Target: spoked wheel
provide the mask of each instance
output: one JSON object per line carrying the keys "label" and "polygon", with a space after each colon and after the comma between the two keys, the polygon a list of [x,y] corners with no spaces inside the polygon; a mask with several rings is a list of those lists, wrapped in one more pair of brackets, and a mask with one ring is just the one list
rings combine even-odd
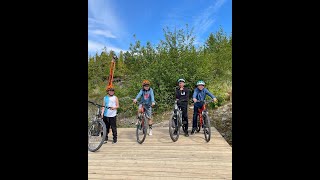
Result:
{"label": "spoked wheel", "polygon": [[198,114],[197,119],[197,127],[196,131],[199,132],[201,128],[200,119]]}
{"label": "spoked wheel", "polygon": [[105,123],[101,120],[95,120],[97,121],[93,121],[89,126],[88,131],[88,150],[92,152],[94,152],[98,150],[102,145],[103,144],[106,137],[106,127]]}
{"label": "spoked wheel", "polygon": [[175,114],[173,114],[170,119],[169,122],[169,132],[170,136],[174,143],[175,142],[178,140],[180,132],[180,128],[177,122],[178,120],[174,118],[177,118]]}
{"label": "spoked wheel", "polygon": [[145,120],[144,116],[141,116],[141,119],[139,119],[138,124],[136,129],[136,133],[137,141],[139,144],[142,144],[144,141],[146,137],[147,131]]}
{"label": "spoked wheel", "polygon": [[204,114],[203,116],[204,124],[204,129],[203,127],[205,139],[208,143],[210,141],[211,135],[211,129],[210,120],[208,116],[206,115],[208,114]]}

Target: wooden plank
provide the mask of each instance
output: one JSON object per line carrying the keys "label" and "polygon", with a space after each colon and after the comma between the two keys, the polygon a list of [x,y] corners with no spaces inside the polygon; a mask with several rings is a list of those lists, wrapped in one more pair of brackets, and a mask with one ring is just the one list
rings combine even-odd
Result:
{"label": "wooden plank", "polygon": [[216,175],[215,177],[209,176],[202,176],[196,177],[189,176],[187,175],[191,175],[187,173],[183,175],[154,175],[150,176],[150,172],[149,174],[137,174],[129,176],[113,175],[92,174],[89,174],[88,179],[109,179],[133,180],[149,179],[156,180],[162,180],[166,179],[166,180],[170,179],[179,180],[186,180],[184,179],[193,180],[205,179],[216,180],[231,180],[232,178],[231,176],[225,175]]}
{"label": "wooden plank", "polygon": [[[109,143],[105,144],[96,152],[88,152],[88,179],[232,179],[232,149],[215,128],[213,126],[211,140],[209,143],[205,142],[204,135],[199,133],[185,138],[182,133],[177,142],[173,142],[170,137],[167,127],[158,127],[153,129],[153,136],[148,136],[143,144],[138,144],[136,141],[134,128],[118,128],[118,144],[113,144]],[[109,139],[112,139],[112,133],[109,133]]]}

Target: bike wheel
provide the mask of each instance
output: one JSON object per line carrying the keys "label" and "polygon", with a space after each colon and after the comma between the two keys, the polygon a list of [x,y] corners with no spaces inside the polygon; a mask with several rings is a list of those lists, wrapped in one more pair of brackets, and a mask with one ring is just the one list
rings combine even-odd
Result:
{"label": "bike wheel", "polygon": [[94,152],[98,150],[102,145],[103,144],[106,137],[106,127],[105,123],[101,120],[95,120],[89,125],[88,132],[88,150],[92,152]]}
{"label": "bike wheel", "polygon": [[206,114],[203,115],[204,125],[204,129],[203,127],[205,139],[208,143],[210,141],[211,135],[211,128],[209,116]]}
{"label": "bike wheel", "polygon": [[197,126],[196,131],[199,132],[201,128],[200,119],[198,114],[197,117]]}
{"label": "bike wheel", "polygon": [[138,124],[136,130],[136,134],[137,142],[140,144],[142,144],[144,141],[146,137],[147,131],[146,125],[145,118],[144,116],[141,116],[141,118],[138,122]]}
{"label": "bike wheel", "polygon": [[[169,122],[169,132],[170,136],[174,143],[175,142],[177,141],[179,137],[180,131],[179,125],[176,123],[178,121],[178,119],[176,119],[176,122],[175,121],[175,114],[173,114],[170,119]],[[176,134],[174,133],[176,130]],[[176,116],[176,118],[177,118],[179,117]]]}

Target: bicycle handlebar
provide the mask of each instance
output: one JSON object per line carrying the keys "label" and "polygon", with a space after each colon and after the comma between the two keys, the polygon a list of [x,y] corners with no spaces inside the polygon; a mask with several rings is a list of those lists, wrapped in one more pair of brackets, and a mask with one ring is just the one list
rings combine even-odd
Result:
{"label": "bicycle handlebar", "polygon": [[175,103],[182,102],[188,102],[188,100],[177,100],[176,98]]}
{"label": "bicycle handlebar", "polygon": [[[100,108],[100,107],[104,107],[106,106],[100,105],[91,101],[88,101],[88,103],[90,103]],[[110,109],[112,107],[107,107],[105,108]]]}
{"label": "bicycle handlebar", "polygon": [[[210,100],[197,100],[196,102],[206,103],[206,104],[209,103],[214,102],[214,100],[212,99]],[[195,103],[195,102],[194,102],[194,103]]]}
{"label": "bicycle handlebar", "polygon": [[142,102],[137,102],[137,106],[138,105],[142,104],[141,105],[151,106],[153,106],[148,103]]}

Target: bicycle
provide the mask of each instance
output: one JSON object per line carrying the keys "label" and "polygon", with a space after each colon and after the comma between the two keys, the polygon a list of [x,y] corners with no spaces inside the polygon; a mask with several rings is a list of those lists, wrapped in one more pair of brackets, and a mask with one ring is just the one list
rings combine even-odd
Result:
{"label": "bicycle", "polygon": [[[101,116],[101,107],[106,107],[101,105],[100,105],[90,101],[87,102],[90,103],[96,106],[97,108],[97,112],[95,116],[89,125],[88,130],[88,150],[92,152],[94,152],[98,150],[101,147],[105,140],[107,134],[106,133],[106,126]],[[110,109],[110,107],[108,107],[106,108]]]}
{"label": "bicycle", "polygon": [[199,132],[202,127],[204,131],[204,134],[206,142],[209,142],[211,137],[211,130],[210,119],[208,115],[208,112],[206,106],[208,103],[213,102],[213,98],[212,100],[206,101],[199,101],[199,100],[196,102],[200,102],[204,103],[202,107],[198,109],[197,120],[197,130],[195,131]]}
{"label": "bicycle", "polygon": [[169,121],[169,132],[171,139],[175,142],[178,140],[180,133],[181,126],[182,128],[185,133],[186,129],[185,125],[183,125],[182,120],[182,112],[181,108],[178,107],[178,102],[185,102],[180,100],[175,100],[174,104],[174,108],[173,113],[170,120]]}
{"label": "bicycle", "polygon": [[[145,110],[146,112],[145,106],[150,106],[150,105],[146,103],[140,103],[142,102],[138,103],[138,105],[142,104],[142,113],[141,111],[138,115],[138,122],[136,130],[136,134],[137,142],[140,144],[142,144],[144,141],[146,137],[147,131],[147,125],[148,123],[146,121],[146,115]],[[138,135],[142,135],[141,137]]]}

